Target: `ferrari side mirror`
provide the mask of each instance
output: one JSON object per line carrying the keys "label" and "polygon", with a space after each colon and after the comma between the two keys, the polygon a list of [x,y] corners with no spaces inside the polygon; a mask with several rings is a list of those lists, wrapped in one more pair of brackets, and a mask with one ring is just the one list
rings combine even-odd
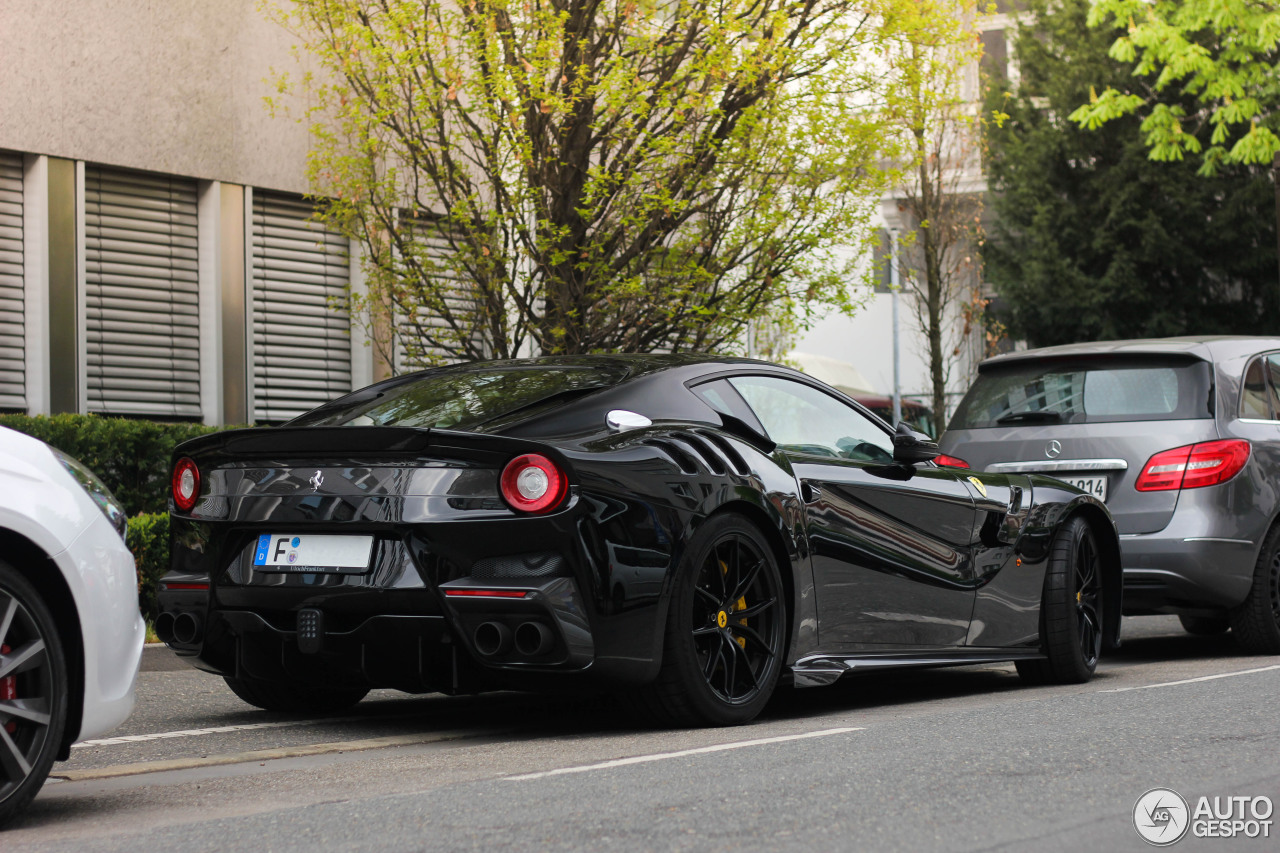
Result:
{"label": "ferrari side mirror", "polygon": [[932,460],[940,454],[940,450],[937,444],[926,435],[915,430],[907,422],[900,422],[897,426],[893,439],[894,453],[894,461],[906,464],[915,464]]}

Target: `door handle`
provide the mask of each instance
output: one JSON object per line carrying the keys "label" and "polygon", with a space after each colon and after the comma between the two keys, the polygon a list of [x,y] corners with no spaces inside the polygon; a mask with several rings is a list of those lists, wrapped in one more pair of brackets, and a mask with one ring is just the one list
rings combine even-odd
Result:
{"label": "door handle", "polygon": [[801,486],[801,496],[805,503],[813,503],[821,498],[821,490],[817,487],[805,481]]}

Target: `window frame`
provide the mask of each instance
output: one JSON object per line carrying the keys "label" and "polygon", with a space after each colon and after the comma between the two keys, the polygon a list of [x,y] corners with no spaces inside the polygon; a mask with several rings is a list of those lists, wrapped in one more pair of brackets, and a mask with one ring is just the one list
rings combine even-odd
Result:
{"label": "window frame", "polygon": [[[718,411],[695,390],[699,386],[723,380],[752,415],[751,425],[760,427],[761,434],[775,441],[750,405],[736,388],[726,380],[739,377],[759,377],[791,381],[819,392],[864,418],[887,437],[892,455],[894,430],[882,419],[851,398],[803,374],[794,374],[790,372],[748,368],[720,371],[713,374],[701,376],[685,383],[687,389],[714,411]],[[777,450],[790,456],[802,456],[807,460],[865,465],[884,464],[875,462],[838,457],[833,458],[784,450],[780,444]]]}
{"label": "window frame", "polygon": [[[1273,350],[1254,354],[1248,358],[1243,371],[1240,375],[1235,418],[1238,422],[1258,424],[1280,424],[1280,391],[1272,380],[1271,372],[1266,363],[1274,357],[1280,367],[1280,350]],[[1241,413],[1243,408],[1247,374],[1255,364],[1260,364],[1268,403],[1272,416],[1268,418],[1243,417]]]}

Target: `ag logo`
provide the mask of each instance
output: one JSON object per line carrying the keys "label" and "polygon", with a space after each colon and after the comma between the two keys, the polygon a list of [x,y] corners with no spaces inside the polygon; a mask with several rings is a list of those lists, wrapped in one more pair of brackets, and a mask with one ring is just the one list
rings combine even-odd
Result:
{"label": "ag logo", "polygon": [[1157,846],[1169,846],[1180,840],[1186,833],[1190,824],[1190,813],[1186,802],[1175,790],[1164,788],[1154,788],[1143,794],[1134,805],[1133,820],[1135,828],[1144,841]]}

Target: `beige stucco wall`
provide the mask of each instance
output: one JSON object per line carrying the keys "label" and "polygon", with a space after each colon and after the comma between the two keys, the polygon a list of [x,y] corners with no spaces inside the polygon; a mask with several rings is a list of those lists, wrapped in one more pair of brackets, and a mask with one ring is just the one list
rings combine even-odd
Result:
{"label": "beige stucco wall", "polygon": [[[263,104],[273,68],[298,73],[290,48],[297,39],[265,18],[254,0],[0,0],[0,148],[296,192],[306,191],[305,166],[308,138],[306,127],[289,117],[271,117]],[[301,114],[295,101],[290,112]]]}

